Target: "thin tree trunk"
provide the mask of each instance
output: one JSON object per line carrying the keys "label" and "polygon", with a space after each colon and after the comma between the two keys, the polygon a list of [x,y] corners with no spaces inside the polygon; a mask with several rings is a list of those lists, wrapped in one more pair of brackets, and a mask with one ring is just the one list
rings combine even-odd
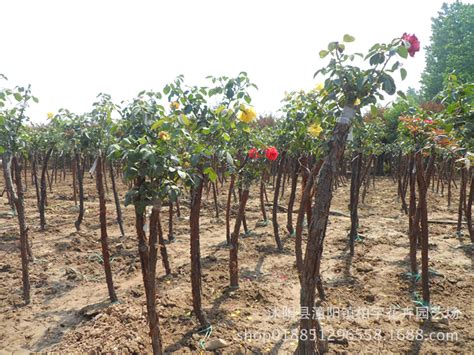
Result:
{"label": "thin tree trunk", "polygon": [[238,243],[241,223],[243,219],[245,208],[249,195],[249,189],[244,189],[242,193],[239,206],[239,210],[235,221],[234,230],[231,236],[230,251],[229,263],[230,281],[230,287],[235,288],[239,288],[238,279]]}
{"label": "thin tree trunk", "polygon": [[60,175],[61,181],[65,181],[66,175],[66,155],[63,155],[62,170],[62,174]]}
{"label": "thin tree trunk", "polygon": [[116,186],[116,182],[114,172],[113,164],[114,163],[110,162],[110,166],[109,168],[113,194],[116,210],[117,218],[116,220],[120,230],[121,236],[125,236],[125,234],[123,224],[123,220],[121,206]]}
{"label": "thin tree trunk", "polygon": [[155,204],[152,209],[152,212],[150,218],[150,241],[158,239],[158,242],[153,245],[149,244],[154,248],[159,248],[162,259],[162,263],[165,270],[166,275],[171,274],[170,266],[166,247],[164,239],[162,230],[160,213],[161,207],[161,202]]}
{"label": "thin tree trunk", "polygon": [[228,246],[230,243],[231,236],[230,235],[230,219],[231,203],[232,193],[234,189],[235,180],[235,176],[233,173],[231,176],[228,193],[226,207],[226,242]]}
{"label": "thin tree trunk", "polygon": [[298,181],[299,163],[298,165],[296,160],[293,165],[294,165],[291,172],[291,183],[290,194],[288,203],[287,216],[287,228],[288,232],[290,235],[294,235],[295,231],[293,225],[293,210],[296,194],[297,183]]}
{"label": "thin tree trunk", "polygon": [[427,201],[426,198],[427,188],[423,166],[423,165],[420,153],[417,153],[416,160],[417,175],[419,198],[419,202],[421,214],[420,216],[421,228],[422,243],[421,244],[422,248],[421,252],[422,260],[422,278],[423,300],[425,306],[430,304],[429,278],[428,265],[429,261],[428,250],[429,246],[428,235]]}
{"label": "thin tree trunk", "polygon": [[83,177],[84,167],[85,161],[82,165],[82,169],[81,166],[81,159],[80,154],[76,153],[75,158],[77,166],[76,167],[77,178],[79,194],[79,212],[78,217],[75,223],[76,230],[79,231],[84,215],[84,198]]}
{"label": "thin tree trunk", "polygon": [[168,214],[169,212],[168,229],[168,240],[171,242],[175,240],[173,229],[173,217],[174,213],[173,208],[173,203],[170,199],[169,204],[169,209]]}
{"label": "thin tree trunk", "polygon": [[283,199],[285,191],[287,178],[286,167],[286,160],[285,163],[283,167],[282,179],[281,186],[280,188],[281,192],[280,198]]}
{"label": "thin tree trunk", "polygon": [[355,239],[358,234],[358,226],[359,222],[358,211],[359,194],[360,188],[360,176],[362,164],[362,154],[356,151],[353,155],[351,174],[350,202],[351,227],[349,237],[350,255],[353,256],[355,252]]}
{"label": "thin tree trunk", "polygon": [[466,203],[466,188],[467,182],[466,171],[467,171],[464,165],[464,163],[461,167],[461,178],[460,193],[458,209],[458,213],[457,234],[461,236],[462,225],[463,211],[467,210],[466,209],[465,207]]}
{"label": "thin tree trunk", "polygon": [[109,191],[107,179],[107,170],[106,161],[104,158],[101,165],[100,165],[103,171],[103,177],[105,189],[105,190],[108,195]]}
{"label": "thin tree trunk", "polygon": [[411,153],[409,163],[409,175],[410,195],[408,215],[409,221],[409,237],[410,249],[409,254],[411,271],[412,275],[417,275],[418,273],[417,261],[416,257],[417,251],[417,237],[415,221],[415,217],[417,208],[416,199],[416,178],[414,168],[415,170],[415,163],[413,153]]}
{"label": "thin tree trunk", "polygon": [[38,182],[37,173],[37,162],[36,155],[34,155],[32,159],[32,169],[33,183],[35,187],[35,191],[37,200],[37,205],[39,211],[40,208],[40,194]]}
{"label": "thin tree trunk", "polygon": [[75,162],[75,158],[73,158],[71,163],[72,167],[72,177],[73,193],[73,197],[75,204],[76,207],[77,205],[77,184],[76,180],[77,174],[77,165]]}
{"label": "thin tree trunk", "polygon": [[217,195],[216,184],[212,182],[211,181],[212,187],[213,197],[215,209],[215,217],[218,218],[219,218],[219,209]]}
{"label": "thin tree trunk", "polygon": [[57,170],[58,164],[58,160],[57,156],[55,160],[54,158],[53,172],[52,177],[52,182],[53,180],[53,175],[54,177],[54,184],[57,184]]}
{"label": "thin tree trunk", "polygon": [[24,183],[24,192],[27,192],[28,188],[27,170],[28,168],[28,160],[25,158],[23,158],[24,165],[22,169],[24,174],[24,179],[23,177]]}
{"label": "thin tree trunk", "polygon": [[179,219],[181,216],[180,204],[179,199],[179,195],[176,199],[176,214]]}
{"label": "thin tree trunk", "polygon": [[282,152],[278,166],[276,183],[274,192],[274,196],[272,214],[272,221],[274,232],[274,236],[277,247],[279,251],[283,251],[283,246],[279,234],[279,227],[277,218],[278,208],[278,200],[280,189],[284,164],[286,156],[286,151]]}
{"label": "thin tree trunk", "polygon": [[265,209],[264,195],[265,185],[263,177],[262,178],[260,182],[260,191],[259,195],[260,201],[260,206],[262,214],[263,222],[266,223],[268,219],[267,220],[266,207]]}
{"label": "thin tree trunk", "polygon": [[[247,225],[245,211],[244,212],[242,218],[242,223],[244,230],[245,235],[247,235],[249,234],[249,230]],[[240,187],[238,190],[239,201],[239,205],[242,198],[242,190]]]}
{"label": "thin tree trunk", "polygon": [[[11,210],[15,215],[16,213],[16,209],[14,199],[12,195],[11,189],[9,186],[13,186],[11,170],[11,160],[7,162],[6,158],[7,156],[11,159],[9,155],[5,154],[4,153],[2,160],[2,167],[4,178],[5,183],[6,185],[5,190],[7,194],[8,203],[9,203]],[[10,185],[9,185],[8,181],[10,181]],[[8,166],[7,168],[7,164],[8,162]]]}
{"label": "thin tree trunk", "polygon": [[[105,196],[103,181],[103,170],[99,168],[96,171],[96,185],[98,193],[99,201],[99,216],[101,235],[101,242],[103,263],[106,279],[110,301],[113,303],[118,301],[117,295],[116,295],[113,283],[113,279],[110,261],[110,254],[108,246],[107,221],[107,214]],[[98,160],[99,167],[101,166],[102,162],[102,157],[99,153]]]}
{"label": "thin tree trunk", "polygon": [[364,182],[365,182],[364,187],[362,194],[362,203],[365,203],[365,199],[368,188],[368,183],[370,179],[370,173],[369,175],[370,167],[374,158],[374,155],[370,155],[366,164],[365,170],[364,171],[360,179],[360,183],[359,181],[360,186],[359,189],[361,187]]}
{"label": "thin tree trunk", "polygon": [[[48,184],[49,189],[50,193],[52,193],[52,189],[53,175],[53,170],[50,175],[49,171],[46,166],[46,181]],[[44,160],[43,163],[44,165]]]}
{"label": "thin tree trunk", "polygon": [[203,327],[207,327],[209,324],[203,312],[202,307],[201,294],[202,296],[201,277],[200,236],[200,215],[202,194],[204,182],[200,180],[197,186],[193,187],[191,194],[192,198],[190,216],[190,242],[191,264],[191,281],[193,304],[193,308],[195,315]]}
{"label": "thin tree trunk", "polygon": [[41,231],[45,230],[46,223],[45,212],[45,205],[47,196],[46,175],[48,168],[48,162],[51,156],[53,150],[54,149],[50,148],[44,157],[42,164],[42,168],[40,180],[40,203],[39,207],[40,221],[40,227]]}
{"label": "thin tree trunk", "polygon": [[451,190],[451,184],[453,179],[454,169],[454,163],[453,159],[451,159],[448,164],[448,204],[448,208],[452,207],[451,206],[452,193]]}

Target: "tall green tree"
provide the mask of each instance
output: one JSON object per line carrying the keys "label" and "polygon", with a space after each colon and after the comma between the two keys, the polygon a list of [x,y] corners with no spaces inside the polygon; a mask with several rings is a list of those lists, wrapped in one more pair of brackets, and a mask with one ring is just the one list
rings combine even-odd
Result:
{"label": "tall green tree", "polygon": [[425,99],[430,100],[442,90],[445,77],[454,70],[465,82],[470,82],[474,81],[474,56],[472,56],[472,48],[474,48],[474,4],[465,4],[458,1],[451,4],[444,3],[437,17],[432,19],[432,33],[430,46],[426,47],[426,67],[421,79],[423,95]]}

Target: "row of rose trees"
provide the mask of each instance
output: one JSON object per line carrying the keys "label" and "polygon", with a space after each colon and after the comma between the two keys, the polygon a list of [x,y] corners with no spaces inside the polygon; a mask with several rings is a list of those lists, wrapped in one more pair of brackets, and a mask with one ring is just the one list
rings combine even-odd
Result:
{"label": "row of rose trees", "polygon": [[[108,188],[106,170],[108,165],[119,227],[123,235],[121,204],[134,206],[135,230],[147,305],[147,315],[153,352],[158,355],[164,351],[156,307],[157,287],[156,269],[159,258],[167,275],[171,270],[161,218],[165,205],[169,216],[168,239],[173,240],[173,216],[180,213],[179,201],[190,197],[189,232],[193,313],[200,325],[199,332],[210,332],[212,322],[202,307],[201,276],[200,227],[203,191],[212,191],[215,213],[219,218],[218,191],[228,183],[225,211],[226,241],[229,248],[229,288],[239,288],[239,236],[242,228],[247,232],[246,207],[251,191],[258,191],[263,226],[272,221],[276,249],[280,251],[284,248],[277,216],[286,181],[290,183],[286,229],[295,239],[294,247],[300,287],[300,304],[302,309],[314,309],[317,293],[322,300],[325,296],[321,272],[322,254],[334,186],[341,177],[341,161],[348,150],[351,154],[351,231],[348,237],[349,252],[354,255],[359,218],[357,213],[360,189],[367,176],[374,155],[382,149],[375,132],[384,124],[362,119],[369,112],[376,117],[378,102],[397,92],[393,75],[398,73],[403,81],[407,74],[401,60],[415,55],[421,46],[415,35],[404,35],[386,44],[374,44],[366,54],[349,52],[346,48],[355,38],[346,34],[341,42],[331,42],[320,54],[321,59],[329,58],[328,63],[314,74],[324,80],[314,90],[288,93],[282,103],[286,118],[267,127],[261,121],[255,122],[257,114],[251,106],[250,90],[257,89],[244,72],[234,77],[208,77],[207,86],[188,86],[181,75],[160,91],[142,91],[124,107],[116,106],[108,95],[100,94],[90,113],[78,116],[64,109],[51,116],[47,129],[32,131],[25,114],[29,101],[35,99],[28,88],[4,89],[0,96],[0,146],[8,195],[19,221],[24,299],[29,302],[28,262],[32,254],[28,241],[28,228],[25,222],[21,165],[29,158],[30,140],[44,143],[38,151],[43,168],[36,188],[41,231],[47,224],[45,209],[48,159],[62,157],[73,163],[74,195],[79,201],[76,229],[80,230],[84,214],[83,175],[88,161],[96,180],[103,264],[110,300],[117,301],[109,253],[105,193]],[[437,127],[426,112],[420,112],[422,119],[406,115],[401,121],[399,139],[408,144],[400,156],[407,156],[407,185],[410,191],[410,203],[406,207],[410,223],[410,252],[412,273],[417,275],[416,246],[418,238],[422,247],[422,279],[424,304],[429,307],[428,270],[428,235],[426,195],[433,171],[436,149],[445,149],[448,134],[440,123]],[[298,354],[311,354],[327,351],[327,344],[323,338],[321,325],[316,317],[301,318],[299,324]],[[124,201],[120,201],[114,179],[120,173],[129,187]],[[271,218],[266,211],[267,187],[271,180],[273,188]],[[451,105],[438,120],[444,122],[464,107]],[[231,222],[232,197],[238,202],[237,214]],[[300,201],[295,200],[299,177],[303,186]],[[305,217],[308,223],[306,244],[303,239]],[[472,192],[460,208],[472,204]],[[345,147],[350,129],[353,137],[350,146]],[[295,219],[292,213],[295,203],[299,208]],[[404,181],[399,191],[404,199]],[[121,120],[113,120],[114,112],[120,116]],[[469,175],[463,173],[465,187]],[[371,151],[364,163],[363,154]],[[468,144],[461,139],[459,145]]]}

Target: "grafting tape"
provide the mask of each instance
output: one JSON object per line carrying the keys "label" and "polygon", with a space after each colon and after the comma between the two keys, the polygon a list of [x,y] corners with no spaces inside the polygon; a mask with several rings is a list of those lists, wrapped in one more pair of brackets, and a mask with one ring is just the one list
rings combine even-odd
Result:
{"label": "grafting tape", "polygon": [[354,108],[348,106],[344,106],[341,116],[338,118],[336,122],[344,124],[349,124],[354,116],[355,116],[355,112],[356,112]]}

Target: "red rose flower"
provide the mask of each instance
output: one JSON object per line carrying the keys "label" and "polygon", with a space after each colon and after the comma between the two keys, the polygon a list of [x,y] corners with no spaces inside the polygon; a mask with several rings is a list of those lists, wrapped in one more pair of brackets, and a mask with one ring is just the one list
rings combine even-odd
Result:
{"label": "red rose flower", "polygon": [[431,119],[425,119],[424,122],[426,124],[432,124],[433,122],[433,120]]}
{"label": "red rose flower", "polygon": [[252,148],[248,151],[248,155],[250,159],[255,159],[259,158],[258,150],[256,148]]}
{"label": "red rose flower", "polygon": [[415,34],[410,35],[406,33],[404,33],[402,37],[402,39],[410,43],[410,48],[409,46],[408,51],[411,57],[413,57],[417,51],[418,52],[420,49],[420,42],[418,39]]}
{"label": "red rose flower", "polygon": [[277,159],[279,153],[275,147],[270,147],[265,150],[265,154],[267,159],[273,161]]}

